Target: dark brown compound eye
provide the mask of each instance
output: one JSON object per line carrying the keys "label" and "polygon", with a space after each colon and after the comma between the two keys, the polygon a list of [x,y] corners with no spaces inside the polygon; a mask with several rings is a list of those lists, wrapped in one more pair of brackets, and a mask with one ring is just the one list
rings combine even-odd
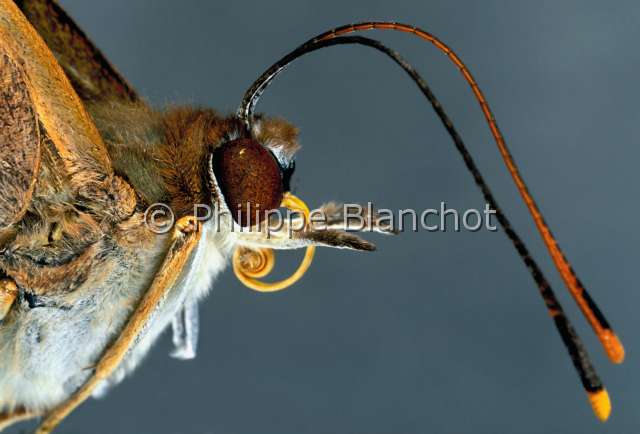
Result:
{"label": "dark brown compound eye", "polygon": [[283,184],[281,171],[277,161],[272,154],[255,140],[248,138],[242,138],[225,143],[214,151],[212,161],[212,169],[234,220],[243,227],[254,225],[264,220],[268,211],[276,209],[280,206],[283,196]]}

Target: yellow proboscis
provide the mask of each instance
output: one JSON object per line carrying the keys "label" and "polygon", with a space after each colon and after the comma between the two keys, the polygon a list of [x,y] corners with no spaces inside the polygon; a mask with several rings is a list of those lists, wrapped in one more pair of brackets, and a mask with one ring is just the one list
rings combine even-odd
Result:
{"label": "yellow proboscis", "polygon": [[[252,289],[259,292],[275,292],[285,289],[298,281],[305,273],[311,265],[315,252],[315,246],[307,246],[305,254],[301,263],[296,271],[290,276],[282,280],[274,282],[265,282],[258,279],[265,277],[273,270],[275,262],[275,256],[272,249],[266,248],[255,248],[239,247],[234,251],[232,263],[236,276],[243,284]],[[309,209],[303,201],[294,195],[288,192],[284,195],[281,206],[295,211],[301,212],[304,216],[305,222],[309,222]]]}

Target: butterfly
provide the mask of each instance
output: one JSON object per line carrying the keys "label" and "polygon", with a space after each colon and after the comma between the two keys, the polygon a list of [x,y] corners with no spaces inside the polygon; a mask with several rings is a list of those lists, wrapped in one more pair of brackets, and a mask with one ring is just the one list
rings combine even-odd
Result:
{"label": "butterfly", "polygon": [[[296,282],[310,265],[316,246],[369,251],[375,246],[355,234],[344,208],[332,202],[313,210],[289,191],[298,144],[297,129],[285,120],[253,113],[265,89],[297,58],[334,45],[363,45],[383,54],[404,70],[433,108],[487,202],[531,274],[569,354],[597,417],[606,421],[611,411],[609,396],[546,278],[505,216],[445,110],[419,73],[396,52],[376,40],[350,34],[369,30],[400,31],[429,42],[446,55],[472,89],[506,165],[566,285],[614,363],[624,361],[622,344],[562,253],[512,159],[485,96],[461,59],[441,40],[419,28],[394,22],[368,22],[335,28],[308,40],[269,67],[247,90],[236,114],[222,115],[211,109],[177,106],[162,110],[151,107],[123,78],[57,3],[49,0],[0,1],[0,204],[0,428],[28,418],[43,417],[38,433],[49,433],[88,397],[103,395],[134,370],[165,328],[173,328],[174,358],[194,358],[198,334],[198,304],[230,261],[240,281],[257,291],[278,291]],[[273,266],[273,249],[306,249],[301,266],[291,277],[275,283],[262,280]],[[374,212],[359,210],[366,229],[388,234],[395,232]],[[294,216],[273,228],[272,213],[282,208],[293,210]]]}

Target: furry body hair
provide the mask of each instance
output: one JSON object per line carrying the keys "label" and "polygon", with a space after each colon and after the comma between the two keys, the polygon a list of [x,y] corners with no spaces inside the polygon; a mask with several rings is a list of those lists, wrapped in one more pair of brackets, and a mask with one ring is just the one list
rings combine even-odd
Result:
{"label": "furry body hair", "polygon": [[[106,144],[115,174],[126,189],[134,191],[135,204],[130,215],[115,222],[102,221],[75,196],[58,168],[60,157],[43,141],[45,152],[31,205],[9,241],[2,246],[4,253],[0,257],[0,274],[16,281],[20,290],[16,303],[0,324],[0,411],[23,409],[39,414],[67,399],[86,379],[107,345],[115,339],[156,273],[168,247],[166,235],[152,234],[144,224],[145,207],[157,202],[168,203],[178,218],[193,211],[195,203],[219,206],[209,188],[208,154],[219,144],[236,136],[240,126],[234,117],[221,117],[212,110],[177,107],[155,112],[144,105],[114,103],[89,106],[89,111]],[[202,237],[175,287],[170,290],[168,298],[112,377],[104,381],[104,386],[115,385],[134,369],[185,303],[199,300],[209,291],[215,278],[226,266],[237,240],[233,233],[215,226],[215,219],[204,223]],[[295,129],[282,120],[263,120],[257,124],[255,133],[259,140],[290,158],[297,148]]]}

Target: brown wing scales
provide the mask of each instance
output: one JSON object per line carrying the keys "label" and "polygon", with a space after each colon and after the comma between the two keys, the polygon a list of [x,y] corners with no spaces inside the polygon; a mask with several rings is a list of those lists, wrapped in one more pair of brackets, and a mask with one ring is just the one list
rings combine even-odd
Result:
{"label": "brown wing scales", "polygon": [[[55,58],[43,41],[12,2],[8,0],[2,0],[0,4],[0,49],[23,67],[29,92],[40,121],[52,139],[65,162],[68,174],[77,179],[77,187],[112,174],[110,160],[100,136]],[[86,179],[89,173],[93,179]]]}
{"label": "brown wing scales", "polygon": [[112,232],[114,225],[131,216],[137,204],[135,193],[129,184],[114,173],[109,154],[97,129],[62,69],[47,46],[11,0],[0,0],[0,269],[20,285],[38,294],[71,291],[83,281],[85,271],[98,255],[92,241]]}
{"label": "brown wing scales", "polygon": [[22,218],[29,204],[34,188],[40,161],[39,131],[36,113],[34,111],[25,80],[25,74],[18,64],[4,52],[0,56],[0,193],[0,231],[6,228]]}
{"label": "brown wing scales", "polygon": [[[93,213],[112,221],[121,219],[130,214],[135,206],[135,196],[128,184],[114,174],[109,154],[97,129],[61,67],[43,40],[11,0],[0,0],[0,54],[6,56],[23,70],[23,79],[32,103],[32,109],[37,115],[37,119],[53,145],[68,177],[69,189],[79,202]],[[29,202],[23,198],[21,205]],[[10,110],[9,119],[14,114]]]}
{"label": "brown wing scales", "polygon": [[24,14],[27,19],[43,39],[56,57],[79,96],[85,101],[106,100],[119,100],[125,102],[133,102],[138,100],[136,93],[126,81],[115,69],[76,24],[56,2],[49,0],[17,0],[16,4]]}

